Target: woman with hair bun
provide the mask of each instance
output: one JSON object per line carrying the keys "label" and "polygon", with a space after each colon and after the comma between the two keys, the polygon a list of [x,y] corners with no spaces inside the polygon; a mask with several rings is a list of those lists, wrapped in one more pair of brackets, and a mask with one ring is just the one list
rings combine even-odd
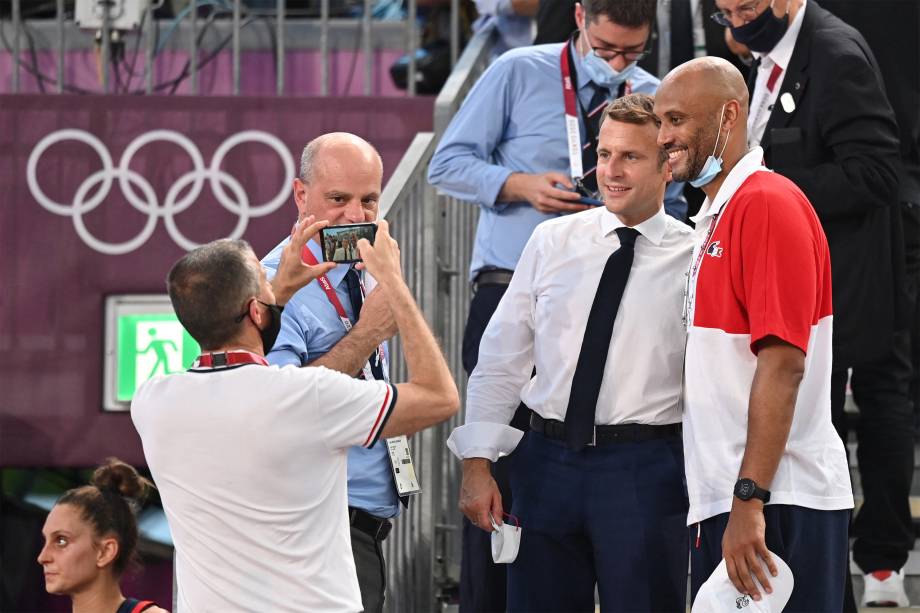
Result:
{"label": "woman with hair bun", "polygon": [[133,467],[115,458],[109,458],[93,472],[89,485],[69,490],[62,495],[50,512],[43,527],[44,545],[37,559],[44,569],[46,589],[49,593],[70,596],[74,613],[169,613],[151,601],[141,601],[123,596],[118,582],[126,569],[137,565],[136,554],[138,531],[135,512],[153,484],[138,474]]}

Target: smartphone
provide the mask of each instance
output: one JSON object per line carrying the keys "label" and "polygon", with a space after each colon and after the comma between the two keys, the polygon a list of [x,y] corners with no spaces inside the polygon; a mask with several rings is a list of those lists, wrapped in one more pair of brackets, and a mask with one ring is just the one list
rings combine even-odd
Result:
{"label": "smartphone", "polygon": [[582,197],[573,202],[589,206],[605,206],[603,201],[584,195],[579,189],[571,189],[560,183],[554,183],[554,187],[567,191],[577,192]]}
{"label": "smartphone", "polygon": [[373,245],[377,227],[375,223],[360,223],[328,226],[320,230],[320,241],[325,262],[348,263],[361,261],[357,246],[358,240],[365,238]]}

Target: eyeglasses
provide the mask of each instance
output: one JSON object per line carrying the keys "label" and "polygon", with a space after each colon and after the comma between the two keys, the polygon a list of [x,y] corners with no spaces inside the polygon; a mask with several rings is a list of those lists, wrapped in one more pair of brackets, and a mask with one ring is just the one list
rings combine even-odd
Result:
{"label": "eyeglasses", "polygon": [[584,29],[585,39],[593,54],[602,60],[609,63],[619,56],[622,56],[630,63],[638,61],[646,57],[650,54],[651,50],[646,49],[641,51],[627,51],[609,48],[594,47],[590,39],[586,28]]}
{"label": "eyeglasses", "polygon": [[734,11],[728,10],[718,11],[711,14],[710,18],[719,25],[725,27],[733,27],[732,18],[734,15],[746,23],[754,20],[758,15],[757,9],[762,0],[757,0],[738,6]]}

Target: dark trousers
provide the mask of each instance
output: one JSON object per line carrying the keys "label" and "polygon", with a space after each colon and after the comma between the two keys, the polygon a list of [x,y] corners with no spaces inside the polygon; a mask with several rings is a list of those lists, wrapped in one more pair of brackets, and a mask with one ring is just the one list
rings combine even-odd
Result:
{"label": "dark trousers", "polygon": [[[463,613],[483,613],[504,612],[506,608],[506,565],[494,563],[492,559],[490,535],[474,525],[464,517],[462,531],[462,549],[459,610]],[[467,323],[464,333],[462,351],[463,364],[467,374],[471,373],[477,364],[481,337],[488,323],[507,287],[503,285],[481,285],[476,290],[472,299]],[[512,454],[493,463],[492,472],[503,498],[503,509],[511,509],[512,499],[509,484],[509,464]],[[519,408],[511,424],[520,429],[526,429],[528,410]]]}
{"label": "dark trousers", "polygon": [[381,543],[365,532],[364,532],[351,525],[351,543],[363,605],[365,613],[381,613],[383,609],[386,587],[386,566],[381,547]]}
{"label": "dark trousers", "polygon": [[[857,441],[857,457],[864,502],[856,516],[853,528],[854,543],[853,550],[854,561],[866,573],[878,570],[898,570],[906,563],[909,551],[913,548],[914,538],[909,500],[914,464],[913,408],[909,396],[910,375],[910,340],[906,331],[896,334],[889,357],[876,363],[854,366],[851,381],[852,394],[860,413],[856,429]],[[843,411],[847,373],[844,368],[832,373],[832,413],[838,433],[846,440],[846,428]]]}
{"label": "dark trousers", "polygon": [[[765,537],[767,548],[788,563],[794,578],[794,587],[791,597],[783,611],[787,613],[839,613],[843,606],[844,586],[848,561],[848,536],[849,510],[824,511],[789,505],[767,505],[764,510],[766,528]],[[695,599],[698,590],[722,560],[722,539],[730,514],[724,513],[705,520],[699,524],[699,547],[696,546],[698,531],[697,524],[690,526],[689,533],[691,569],[691,599]]]}
{"label": "dark trousers", "polygon": [[513,514],[519,518],[522,530],[519,554],[508,570],[508,612],[594,612],[595,583],[600,597],[600,611],[685,612],[687,571],[686,517],[688,504],[685,488],[682,443],[680,435],[640,442],[617,443],[571,451],[566,444],[532,431],[519,445],[512,461]]}

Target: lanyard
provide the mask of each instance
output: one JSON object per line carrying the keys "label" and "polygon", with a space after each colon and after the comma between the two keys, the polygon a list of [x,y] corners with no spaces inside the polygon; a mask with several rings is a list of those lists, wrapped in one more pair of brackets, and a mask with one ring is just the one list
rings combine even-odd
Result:
{"label": "lanyard", "polygon": [[192,368],[197,369],[213,369],[245,364],[256,364],[268,366],[267,360],[262,356],[248,351],[240,350],[232,350],[226,352],[208,353],[204,353],[199,356],[193,364]]}
{"label": "lanyard", "polygon": [[[352,329],[353,325],[346,312],[334,288],[326,275],[322,275],[316,279],[329,301],[335,310],[347,334]],[[386,374],[388,371],[385,355],[381,344],[374,352],[371,359],[375,360],[375,365],[379,365],[383,359],[382,371]],[[309,265],[314,266],[319,262],[306,244],[302,251],[301,257],[303,261]],[[362,370],[365,380],[371,381],[375,379],[371,366],[370,360],[363,366]],[[362,282],[361,286],[362,296],[364,293],[364,287]]]}
{"label": "lanyard", "polygon": [[[584,175],[584,170],[582,162],[582,150],[583,146],[581,140],[578,114],[580,110],[589,137],[585,143],[596,145],[597,134],[593,134],[587,113],[582,107],[575,90],[577,75],[574,68],[574,61],[571,55],[571,46],[574,39],[570,39],[563,47],[560,57],[560,64],[563,90],[565,114],[565,121],[570,169],[572,179],[581,179]],[[620,85],[618,96],[631,93],[631,85],[628,81]]]}
{"label": "lanyard", "polygon": [[[701,244],[697,247],[698,251],[693,256],[690,267],[686,275],[687,279],[684,295],[683,322],[688,330],[692,322],[695,309],[695,304],[696,286],[698,281],[699,271],[704,257],[714,233],[721,215],[721,209],[711,220],[708,230],[704,239]],[[724,203],[723,209],[728,204]]]}

